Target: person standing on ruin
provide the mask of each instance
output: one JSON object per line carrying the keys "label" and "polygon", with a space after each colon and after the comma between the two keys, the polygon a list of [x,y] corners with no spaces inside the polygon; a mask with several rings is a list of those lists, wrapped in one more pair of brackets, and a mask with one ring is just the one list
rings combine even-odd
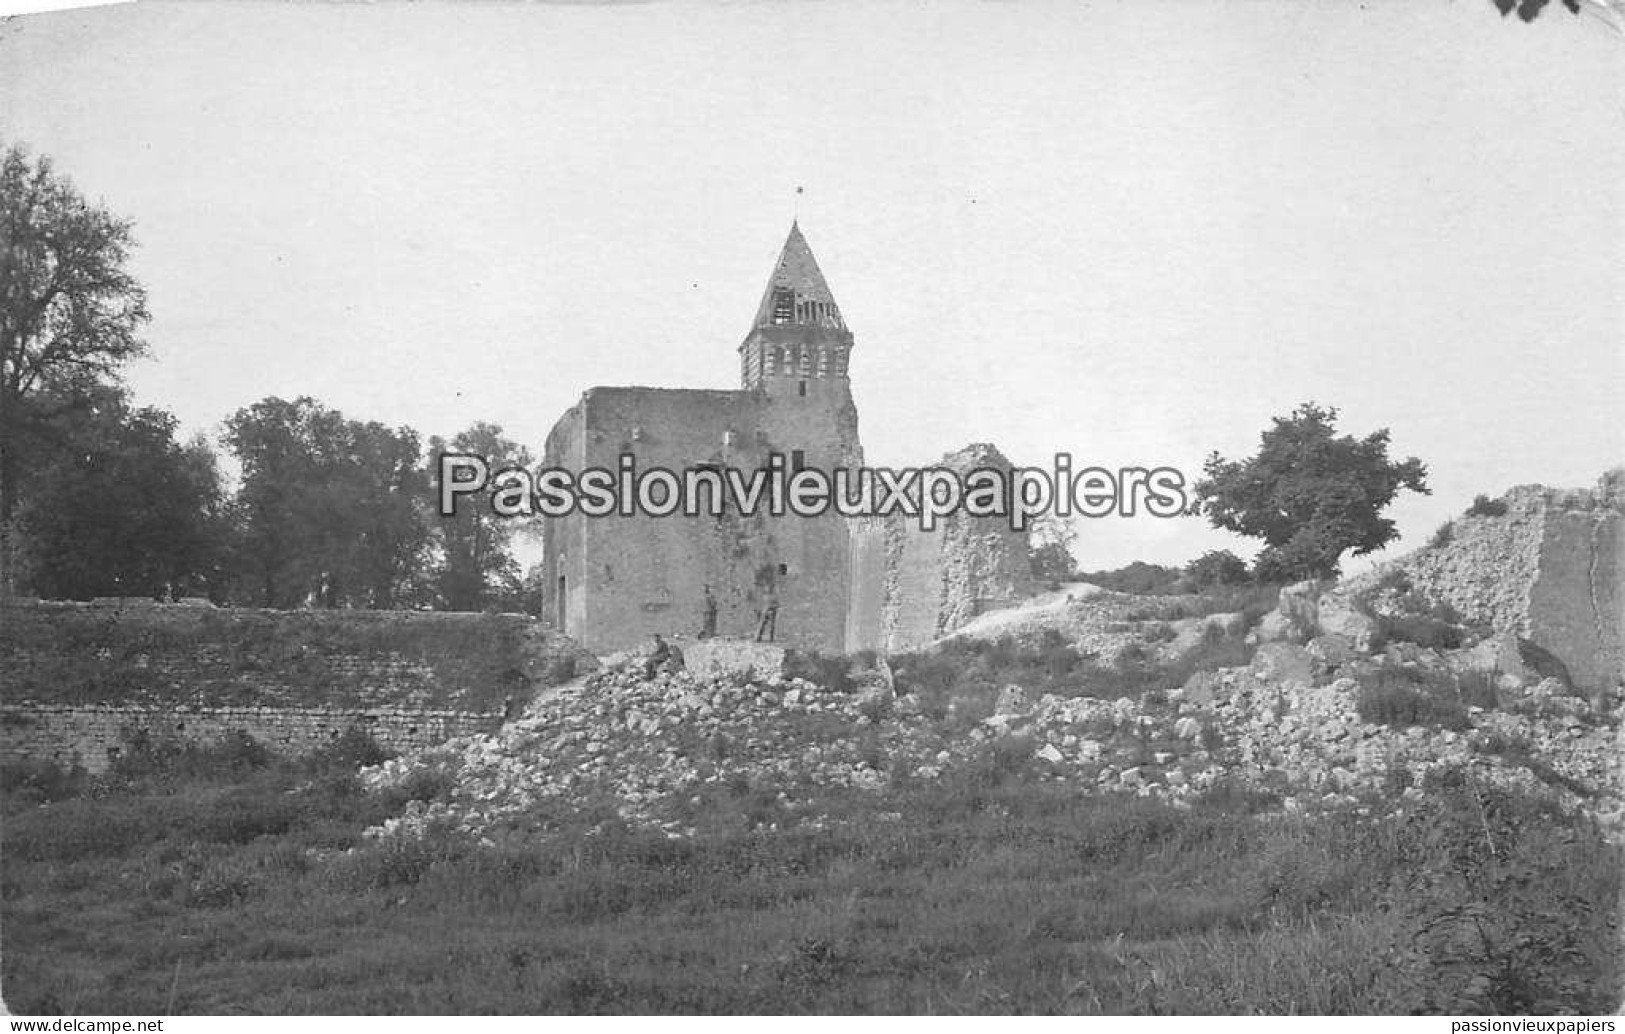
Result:
{"label": "person standing on ruin", "polygon": [[760,642],[764,641],[773,642],[776,635],[776,620],[779,607],[779,601],[776,592],[770,595],[766,606],[762,612],[757,632],[756,641]]}
{"label": "person standing on ruin", "polygon": [[704,616],[699,638],[704,639],[715,637],[717,633],[717,625],[718,607],[717,602],[711,590],[711,586],[707,583],[704,587]]}

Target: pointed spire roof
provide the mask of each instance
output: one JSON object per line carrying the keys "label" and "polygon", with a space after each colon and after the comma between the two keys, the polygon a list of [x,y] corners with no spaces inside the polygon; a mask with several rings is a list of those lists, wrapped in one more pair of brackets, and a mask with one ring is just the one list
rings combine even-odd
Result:
{"label": "pointed spire roof", "polygon": [[812,324],[845,331],[846,327],[826,281],[798,224],[793,222],[757,311],[754,323],[756,327],[787,324]]}

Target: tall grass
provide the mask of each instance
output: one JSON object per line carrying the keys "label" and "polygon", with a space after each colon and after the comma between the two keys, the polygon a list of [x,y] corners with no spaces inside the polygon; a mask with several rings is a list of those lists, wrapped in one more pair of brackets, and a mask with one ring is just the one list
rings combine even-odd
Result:
{"label": "tall grass", "polygon": [[[548,834],[499,833],[483,844],[442,834],[411,842],[364,844],[355,831],[401,803],[356,794],[346,766],[189,774],[159,785],[134,779],[49,803],[5,797],[7,863],[0,877],[7,1003],[17,1012],[344,1013],[1210,1013],[1599,1012],[1610,1006],[1619,947],[1609,925],[1623,858],[1591,825],[1521,797],[1463,781],[1441,783],[1403,814],[1267,817],[1238,796],[1214,793],[1185,810],[1138,798],[1089,795],[1049,781],[1021,743],[991,743],[977,764],[875,793],[825,788],[816,800],[824,821],[775,830],[746,817],[777,795],[770,781],[718,787],[703,800],[712,833],[681,841],[616,821],[612,801],[557,802],[536,819]],[[1467,945],[1454,934],[1472,922],[1487,938]]]}

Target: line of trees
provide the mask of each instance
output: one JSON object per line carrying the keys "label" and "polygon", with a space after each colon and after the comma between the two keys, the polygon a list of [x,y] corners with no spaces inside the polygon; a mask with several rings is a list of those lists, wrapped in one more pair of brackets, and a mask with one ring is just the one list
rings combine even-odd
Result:
{"label": "line of trees", "polygon": [[456,516],[443,518],[434,509],[431,462],[438,450],[480,451],[505,464],[530,458],[495,425],[479,424],[447,442],[431,438],[426,447],[413,429],[353,419],[310,398],[266,398],[228,417],[222,439],[243,473],[234,491],[225,487],[219,456],[202,437],[179,441],[174,416],[153,407],[134,408],[117,388],[103,388],[98,399],[22,453],[9,532],[16,593],[82,600],[97,596],[208,597],[219,603],[250,606],[540,610],[540,581],[523,579],[512,549],[522,522],[494,518],[475,496],[462,498]]}
{"label": "line of trees", "polygon": [[50,163],[11,145],[0,156],[0,593],[82,599],[97,596],[209,597],[224,604],[275,606],[540,610],[540,582],[523,578],[511,549],[519,524],[493,518],[475,497],[464,497],[454,518],[433,512],[429,463],[442,448],[481,453],[502,464],[529,464],[530,456],[495,425],[479,423],[447,442],[370,421],[355,420],[310,398],[265,398],[226,419],[222,441],[241,469],[240,484],[228,491],[217,452],[204,437],[179,441],[175,416],[159,408],[135,406],[118,378],[124,365],[147,350],[139,332],[149,320],[144,290],[127,270],[131,225],[84,199]]}

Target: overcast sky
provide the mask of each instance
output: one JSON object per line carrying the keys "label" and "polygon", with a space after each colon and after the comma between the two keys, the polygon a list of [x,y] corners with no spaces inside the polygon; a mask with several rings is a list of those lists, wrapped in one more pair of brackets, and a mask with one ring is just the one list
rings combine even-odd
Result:
{"label": "overcast sky", "polygon": [[[1434,493],[1395,506],[1408,549],[1479,494],[1526,482],[1585,485],[1625,457],[1625,35],[1554,5],[1533,25],[1501,19],[1488,1],[1136,3],[534,5],[155,3],[15,17],[0,25],[0,136],[51,156],[81,189],[136,223],[135,272],[150,290],[152,355],[128,376],[139,402],[169,408],[194,432],[267,395],[312,395],[349,415],[444,434],[490,419],[537,452],[551,423],[591,385],[736,386],[736,352],[795,211],[857,339],[851,374],[870,462],[920,464],[971,441],[991,441],[1020,463],[1070,451],[1076,463],[1174,465],[1196,476],[1205,453],[1248,454],[1268,421],[1308,399],[1339,407],[1347,432],[1391,428],[1394,452],[1428,462]],[[1186,520],[1086,521],[1077,552],[1086,567],[1185,560],[1208,547],[1254,548]]]}

